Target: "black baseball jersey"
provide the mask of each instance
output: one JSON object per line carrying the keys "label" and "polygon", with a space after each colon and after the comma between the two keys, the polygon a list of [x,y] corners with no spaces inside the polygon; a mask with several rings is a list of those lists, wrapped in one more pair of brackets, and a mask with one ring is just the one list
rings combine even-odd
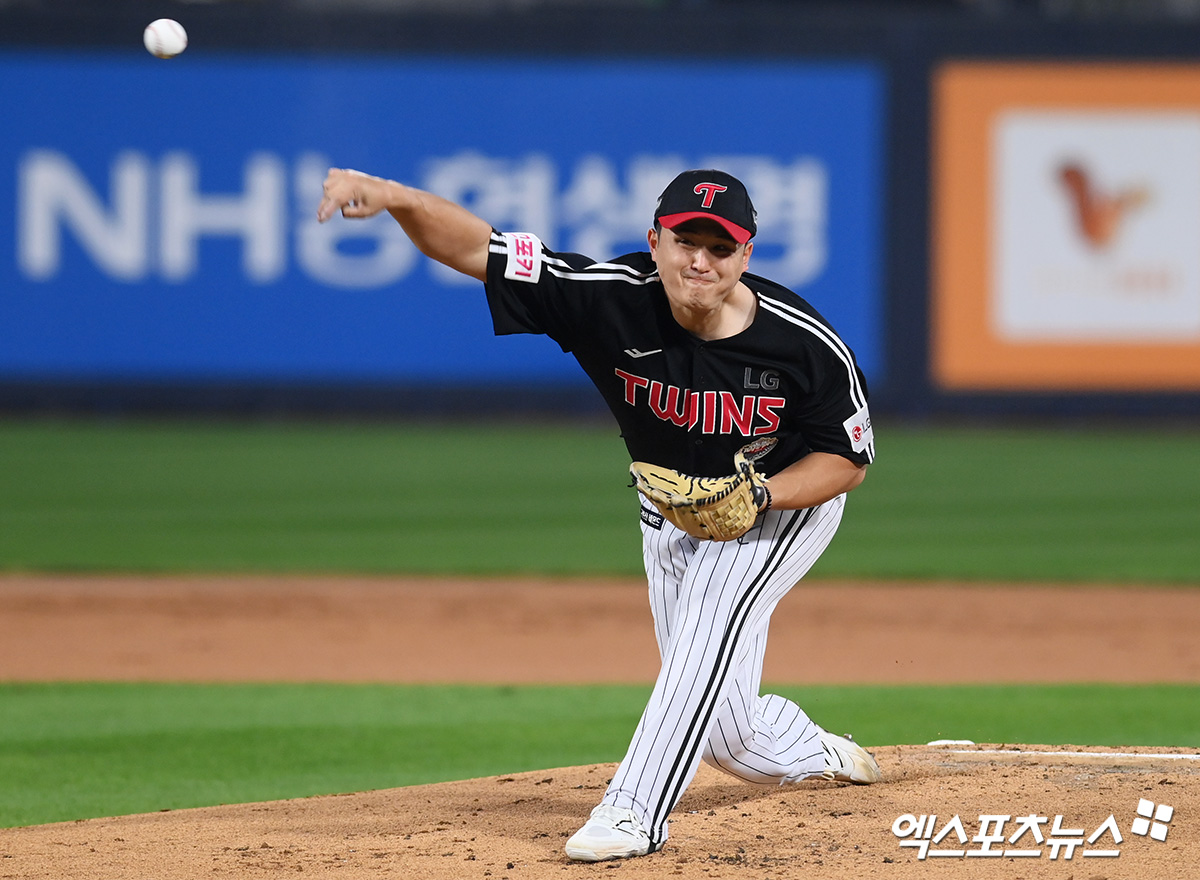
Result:
{"label": "black baseball jersey", "polygon": [[836,453],[863,465],[873,460],[874,449],[865,380],[850,349],[803,297],[766,279],[747,273],[741,279],[757,296],[758,307],[750,327],[733,337],[705,341],[685,331],[674,319],[650,253],[632,253],[601,264],[578,254],[551,252],[533,234],[492,232],[485,288],[496,334],[545,333],[576,358],[615,415],[631,458],[669,467],[694,475],[719,476],[731,473],[734,453],[751,441],[777,437],[777,443],[756,465],[768,477],[813,451]]}

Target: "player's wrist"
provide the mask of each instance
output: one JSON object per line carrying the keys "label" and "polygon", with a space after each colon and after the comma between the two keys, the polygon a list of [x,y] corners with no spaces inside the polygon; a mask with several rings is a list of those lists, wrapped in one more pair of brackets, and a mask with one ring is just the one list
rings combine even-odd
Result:
{"label": "player's wrist", "polygon": [[754,484],[752,490],[753,497],[759,513],[765,513],[772,508],[773,500],[771,492],[765,481]]}
{"label": "player's wrist", "polygon": [[396,180],[383,180],[381,184],[384,203],[386,208],[389,212],[410,213],[421,207],[420,192],[414,188]]}

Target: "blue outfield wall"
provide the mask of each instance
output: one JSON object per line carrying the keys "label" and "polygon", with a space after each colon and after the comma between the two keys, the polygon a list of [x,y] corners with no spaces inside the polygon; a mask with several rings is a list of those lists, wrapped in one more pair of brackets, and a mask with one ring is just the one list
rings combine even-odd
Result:
{"label": "blue outfield wall", "polygon": [[139,49],[0,51],[0,106],[15,124],[0,127],[0,383],[261,383],[406,386],[575,385],[586,381],[571,359],[545,338],[494,338],[480,286],[419,256],[390,217],[316,224],[315,209],[328,165],[352,167],[406,181],[461,202],[500,228],[535,232],[554,247],[604,258],[643,247],[656,193],[682,167],[723,166],[747,180],[761,215],[752,269],[789,285],[815,304],[852,344],[871,383],[885,379],[883,265],[885,75],[869,60],[680,61],[278,54],[261,57],[194,46],[173,62],[155,60]]}
{"label": "blue outfield wall", "polygon": [[[988,383],[944,372],[948,338],[995,374],[1020,359],[947,331],[945,303],[971,298],[979,314],[991,315],[994,200],[950,226],[967,235],[969,248],[947,242],[943,183],[966,156],[980,168],[952,188],[963,193],[993,178],[979,133],[947,141],[938,86],[949,68],[976,61],[1057,67],[1175,65],[1184,83],[1200,72],[1200,22],[1107,14],[1085,20],[1019,3],[1003,10],[941,0],[882,4],[753,2],[484,5],[466,15],[441,7],[420,11],[345,4],[211,3],[178,8],[192,42],[180,59],[158,62],[140,46],[148,9],[141,0],[82,1],[0,8],[0,268],[0,411],[447,412],[595,413],[603,408],[570,359],[545,339],[493,338],[478,285],[454,278],[417,255],[389,220],[316,226],[312,214],[326,165],[346,165],[402,179],[460,200],[499,226],[536,232],[553,245],[603,258],[642,245],[654,195],[679,167],[721,163],[744,176],[757,196],[763,222],[753,266],[808,296],[854,346],[870,380],[873,410],[907,416],[1200,418],[1200,333],[1179,344],[1172,326],[1142,347],[1145,381],[1085,381],[1069,333],[1054,340],[1070,381],[1052,364],[1035,378]],[[1034,92],[1055,112],[1103,111],[1103,103],[1057,98]],[[1083,157],[1100,173],[1122,155],[1101,144]],[[971,277],[941,273],[949,253],[974,261]],[[1062,251],[1077,262],[1104,262],[1110,254],[1085,254],[1077,236]],[[1121,106],[1134,116],[1161,103],[1152,91]],[[1141,218],[1164,224],[1166,200],[1149,198]],[[1200,284],[1190,277],[1175,298],[1200,303]],[[1107,187],[1145,178],[1132,161]],[[1200,97],[1175,102],[1174,111],[1200,116]],[[1156,342],[1177,365],[1158,377]],[[1124,358],[1119,339],[1098,342]],[[1175,203],[1197,203],[1177,186]]]}

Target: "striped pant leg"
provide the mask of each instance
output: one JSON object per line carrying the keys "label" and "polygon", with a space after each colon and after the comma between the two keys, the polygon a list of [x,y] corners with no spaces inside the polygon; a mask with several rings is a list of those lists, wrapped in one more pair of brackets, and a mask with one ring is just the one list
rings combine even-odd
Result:
{"label": "striped pant leg", "polygon": [[[781,785],[818,775],[825,770],[825,757],[819,738],[821,730],[796,703],[774,694],[759,695],[770,615],[764,618],[748,640],[723,702],[718,706],[703,757],[705,762],[747,782],[764,785]],[[843,496],[817,509],[807,525],[809,539],[801,553],[795,554],[778,572],[782,582],[793,584],[801,579],[831,540],[840,522],[845,503]]]}
{"label": "striped pant leg", "polygon": [[[755,712],[737,710],[740,699],[730,697],[738,690],[757,693],[769,616],[781,597],[805,574],[828,544],[840,520],[844,499],[839,498],[807,511],[772,511],[746,536],[735,542],[696,541],[665,522],[660,529],[643,526],[645,554],[657,637],[663,662],[656,684],[626,754],[602,802],[631,809],[641,816],[655,848],[666,839],[667,817],[694,776],[718,720],[753,716],[761,729],[774,723],[775,702],[755,703]],[[783,720],[785,739],[795,720]],[[749,722],[742,730],[754,730]]]}
{"label": "striped pant leg", "polygon": [[[759,695],[758,688],[762,667],[762,654],[757,652],[739,671],[724,702],[719,707],[702,757],[705,762],[745,782],[768,786],[777,786],[819,775],[825,768],[825,759],[819,736],[821,730],[796,703],[774,694]],[[756,652],[765,647],[765,634],[755,640]]]}

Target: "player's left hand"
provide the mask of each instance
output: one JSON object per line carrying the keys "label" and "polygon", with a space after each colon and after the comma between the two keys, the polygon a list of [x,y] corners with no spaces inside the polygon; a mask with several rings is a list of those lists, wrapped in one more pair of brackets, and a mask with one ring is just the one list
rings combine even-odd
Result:
{"label": "player's left hand", "polygon": [[635,488],[656,506],[670,522],[694,537],[719,541],[733,540],[742,536],[752,527],[759,514],[770,506],[770,494],[763,479],[743,453],[735,455],[735,474],[715,478],[690,476],[672,469],[643,462],[633,462],[630,469]]}

